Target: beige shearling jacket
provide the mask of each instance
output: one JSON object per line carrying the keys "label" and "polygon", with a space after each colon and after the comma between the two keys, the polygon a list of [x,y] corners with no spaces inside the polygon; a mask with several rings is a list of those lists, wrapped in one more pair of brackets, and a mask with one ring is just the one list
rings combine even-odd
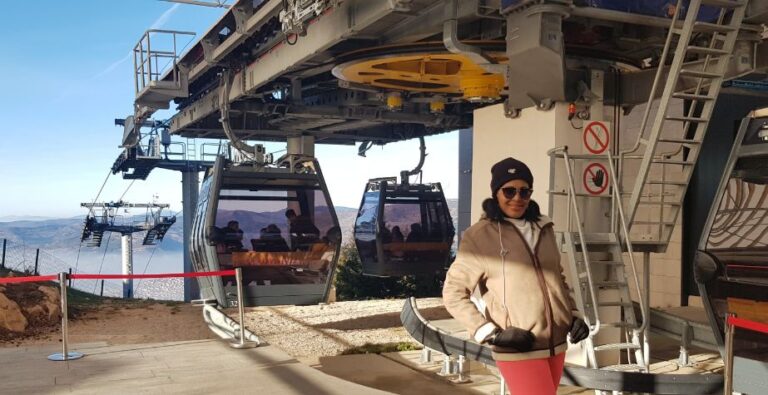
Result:
{"label": "beige shearling jacket", "polygon": [[[467,328],[473,337],[479,328],[490,322],[502,329],[512,326],[531,331],[535,337],[533,349],[525,353],[494,346],[493,353],[495,360],[519,360],[548,357],[564,352],[567,347],[566,339],[573,317],[577,310],[568,290],[560,263],[560,253],[555,240],[552,221],[543,215],[540,220],[531,225],[538,228],[539,236],[532,250],[516,226],[505,221],[497,222],[484,218],[472,226],[464,233],[457,256],[447,274],[443,290],[444,304],[450,314]],[[485,311],[481,313],[469,297],[478,286],[485,305]],[[502,250],[508,251],[502,260]]]}

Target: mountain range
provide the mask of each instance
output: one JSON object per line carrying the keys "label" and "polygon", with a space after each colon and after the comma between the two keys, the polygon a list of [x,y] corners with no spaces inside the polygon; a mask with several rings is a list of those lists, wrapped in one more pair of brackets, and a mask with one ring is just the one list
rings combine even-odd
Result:
{"label": "mountain range", "polygon": [[[56,256],[69,257],[77,254],[78,250],[88,253],[103,252],[106,247],[109,254],[120,253],[119,235],[105,235],[100,248],[80,246],[80,239],[82,232],[84,218],[32,219],[22,216],[15,216],[26,219],[16,221],[0,222],[0,239],[7,239],[9,244],[22,245],[29,249],[40,249]],[[175,224],[170,228],[162,242],[155,247],[142,245],[143,234],[134,234],[133,244],[134,254],[158,250],[157,253],[181,253],[183,248],[183,216],[178,216]],[[336,207],[336,212],[342,231],[342,239],[344,243],[351,241],[354,222],[357,216],[358,208]],[[458,199],[447,199],[447,203],[455,225],[458,215]],[[143,221],[143,216],[136,216],[135,221]]]}

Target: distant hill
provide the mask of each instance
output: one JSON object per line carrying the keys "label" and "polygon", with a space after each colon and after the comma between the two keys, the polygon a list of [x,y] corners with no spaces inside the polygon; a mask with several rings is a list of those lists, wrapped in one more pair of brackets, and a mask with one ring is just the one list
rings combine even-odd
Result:
{"label": "distant hill", "polygon": [[[23,244],[30,248],[40,248],[47,251],[58,250],[77,250],[79,246],[82,232],[84,217],[82,218],[52,219],[31,221],[27,220],[21,221],[4,222],[0,223],[0,239],[5,238],[14,243]],[[164,251],[182,251],[182,219],[179,217],[166,236],[164,240],[158,248]],[[134,249],[138,251],[145,249],[152,248],[152,246],[142,246],[141,241],[145,234],[136,233],[134,237]],[[120,248],[119,235],[113,235],[109,247],[109,251],[119,252]],[[102,244],[102,249],[106,245],[107,237],[106,233]]]}
{"label": "distant hill", "polygon": [[34,216],[26,216],[11,215],[7,216],[0,216],[0,222],[28,221],[40,221],[56,219],[54,217]]}
{"label": "distant hill", "polygon": [[[84,218],[65,218],[63,219],[47,219],[0,222],[0,239],[6,238],[11,243],[22,244],[31,249],[38,248],[58,255],[69,256],[76,255],[80,244],[80,240]],[[183,220],[182,216],[178,216],[175,224],[171,227],[162,243],[157,246],[157,253],[176,254],[181,254],[183,247],[182,228]],[[335,207],[336,212],[342,231],[342,236],[345,243],[352,241],[354,223],[357,216],[358,208],[342,207]],[[140,245],[145,234],[135,233],[134,238],[134,253],[151,252],[156,247]],[[108,249],[109,254],[120,254],[120,248],[119,235],[114,234],[111,239]],[[458,199],[447,199],[447,203],[455,224],[458,217]],[[83,245],[82,250],[92,253],[104,252],[108,236],[106,234],[101,248],[86,247]],[[277,220],[282,218],[275,213],[263,214],[268,218],[273,217]],[[143,216],[137,217],[137,221],[142,220]],[[24,218],[30,217],[18,216]]]}

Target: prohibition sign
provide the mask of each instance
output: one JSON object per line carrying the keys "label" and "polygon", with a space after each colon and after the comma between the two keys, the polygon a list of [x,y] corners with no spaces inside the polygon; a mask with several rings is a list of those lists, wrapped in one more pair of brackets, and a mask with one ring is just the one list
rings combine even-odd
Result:
{"label": "prohibition sign", "polygon": [[608,174],[605,166],[600,163],[591,163],[584,169],[583,180],[583,185],[587,192],[593,195],[601,195],[607,188],[609,183],[607,178]]}
{"label": "prohibition sign", "polygon": [[583,132],[583,143],[587,150],[593,154],[601,154],[605,152],[609,145],[610,135],[607,127],[605,123],[597,121],[593,121],[586,125]]}

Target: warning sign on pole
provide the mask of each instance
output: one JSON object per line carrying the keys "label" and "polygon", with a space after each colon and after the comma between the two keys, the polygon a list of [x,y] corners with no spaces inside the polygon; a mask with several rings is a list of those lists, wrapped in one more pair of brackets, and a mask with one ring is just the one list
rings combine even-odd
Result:
{"label": "warning sign on pole", "polygon": [[601,121],[591,121],[584,126],[583,135],[583,144],[588,151],[593,154],[602,154],[608,149],[610,142],[609,124]]}
{"label": "warning sign on pole", "polygon": [[583,180],[583,186],[588,193],[592,195],[599,195],[605,192],[609,183],[606,167],[600,163],[591,163],[584,169]]}

